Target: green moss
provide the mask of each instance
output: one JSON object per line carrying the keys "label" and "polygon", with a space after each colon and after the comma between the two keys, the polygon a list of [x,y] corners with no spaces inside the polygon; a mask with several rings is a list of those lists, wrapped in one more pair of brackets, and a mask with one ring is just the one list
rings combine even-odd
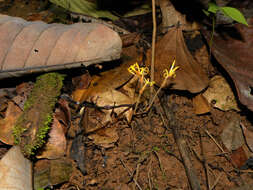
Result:
{"label": "green moss", "polygon": [[57,73],[48,73],[38,77],[31,93],[24,105],[24,111],[17,121],[14,127],[13,133],[16,144],[20,145],[20,146],[24,153],[28,157],[33,154],[35,150],[43,145],[51,123],[53,118],[53,113],[55,105],[57,101],[58,96],[60,95],[60,91],[63,85],[63,81],[64,77]]}

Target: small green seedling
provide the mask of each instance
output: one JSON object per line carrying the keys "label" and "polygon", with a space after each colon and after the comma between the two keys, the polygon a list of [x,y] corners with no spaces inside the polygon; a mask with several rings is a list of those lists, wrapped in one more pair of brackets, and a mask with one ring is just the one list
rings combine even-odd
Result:
{"label": "small green seedling", "polygon": [[230,18],[237,22],[245,25],[248,26],[248,24],[244,16],[238,9],[231,7],[221,7],[214,3],[215,2],[210,2],[208,5],[208,10],[203,10],[204,13],[208,16],[214,17],[217,13],[219,11],[221,11],[225,16]]}
{"label": "small green seedling", "polygon": [[203,11],[208,17],[212,18],[212,33],[211,38],[209,44],[210,49],[210,53],[211,55],[211,50],[213,38],[215,26],[216,19],[216,15],[218,11],[221,11],[226,17],[230,18],[235,21],[237,22],[245,25],[248,26],[248,24],[244,16],[238,9],[231,7],[226,7],[228,6],[223,7],[219,6],[215,3],[213,2],[209,2],[208,5],[208,10],[203,10]]}

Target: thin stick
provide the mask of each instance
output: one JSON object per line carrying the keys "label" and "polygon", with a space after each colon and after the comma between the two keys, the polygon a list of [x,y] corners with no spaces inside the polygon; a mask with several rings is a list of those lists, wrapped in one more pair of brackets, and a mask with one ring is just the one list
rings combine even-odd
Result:
{"label": "thin stick", "polygon": [[152,156],[149,162],[148,176],[149,188],[152,189],[152,185],[150,173],[151,173],[151,172],[152,158]]}
{"label": "thin stick", "polygon": [[[120,160],[122,164],[127,171],[130,177],[132,177],[133,176],[131,172],[127,166],[126,166],[124,162],[120,157]],[[141,190],[142,190],[142,189],[138,183],[135,179],[134,177],[133,180],[137,187]]]}
{"label": "thin stick", "polygon": [[210,190],[212,190],[217,184],[219,180],[222,175],[222,173],[220,173],[220,174],[216,179],[214,183],[210,188]]}
{"label": "thin stick", "polygon": [[202,157],[201,161],[203,165],[206,176],[206,180],[207,190],[210,190],[210,180],[208,172],[208,165],[206,156],[205,149],[202,139],[202,137],[201,133],[204,133],[200,131],[200,128],[198,128],[200,143]]}
{"label": "thin stick", "polygon": [[153,151],[153,152],[157,158],[159,163],[159,166],[163,175],[165,176],[165,172],[164,172],[162,163],[160,158],[157,152],[155,151]]}
{"label": "thin stick", "polygon": [[[155,0],[152,0],[152,13],[153,25],[152,42],[152,50],[151,67],[151,74],[150,78],[152,78],[149,80],[154,81],[154,73],[155,57],[155,51],[156,35],[156,13],[155,4]],[[151,85],[150,92],[150,101],[151,101],[153,94],[154,87],[152,86]]]}
{"label": "thin stick", "polygon": [[188,180],[192,190],[201,190],[200,184],[198,178],[196,174],[195,168],[193,166],[192,161],[190,158],[190,154],[188,149],[186,140],[183,137],[179,132],[179,128],[177,120],[175,116],[175,110],[174,110],[172,105],[168,105],[168,98],[164,97],[166,98],[162,98],[162,103],[161,105],[164,110],[167,122],[166,122],[168,127],[169,125],[170,127],[176,143],[178,147],[180,155],[181,155],[182,161],[184,165],[186,174],[188,178]]}
{"label": "thin stick", "polygon": [[210,134],[208,130],[204,130],[207,134],[214,142],[217,146],[222,152],[223,153],[225,153],[224,149],[220,146],[213,136]]}

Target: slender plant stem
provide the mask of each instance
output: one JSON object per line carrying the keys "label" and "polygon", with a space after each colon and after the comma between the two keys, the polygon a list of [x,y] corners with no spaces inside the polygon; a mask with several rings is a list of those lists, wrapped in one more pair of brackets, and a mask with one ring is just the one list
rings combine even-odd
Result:
{"label": "slender plant stem", "polygon": [[[155,4],[155,0],[152,0],[152,11],[153,25],[152,42],[152,50],[151,67],[151,73],[150,80],[153,81],[154,81],[154,73],[155,57],[155,51],[156,35],[156,15]],[[150,102],[152,99],[154,88],[155,87],[151,86],[150,91]]]}
{"label": "slender plant stem", "polygon": [[165,78],[162,83],[160,87],[157,91],[155,95],[154,95],[152,99],[151,97],[151,100],[148,107],[147,107],[145,111],[148,111],[151,107],[153,104],[155,100],[155,99],[161,90],[165,85],[167,81],[167,78]]}
{"label": "slender plant stem", "polygon": [[209,58],[211,58],[211,52],[212,48],[213,38],[215,30],[215,16],[212,16],[212,31],[211,38],[209,42]]}

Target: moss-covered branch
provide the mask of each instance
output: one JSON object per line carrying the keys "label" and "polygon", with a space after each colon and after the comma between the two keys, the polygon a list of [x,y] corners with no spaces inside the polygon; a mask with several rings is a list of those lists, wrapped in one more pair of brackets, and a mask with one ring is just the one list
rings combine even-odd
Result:
{"label": "moss-covered branch", "polygon": [[50,127],[52,121],[52,117],[54,109],[57,99],[60,94],[61,89],[63,85],[63,76],[57,73],[50,73],[39,76],[37,79],[33,89],[24,106],[24,111],[22,115],[18,119],[14,127],[13,133],[16,145],[17,143],[21,148],[25,156],[29,157],[34,154],[34,150],[40,147],[44,144],[46,135]]}

